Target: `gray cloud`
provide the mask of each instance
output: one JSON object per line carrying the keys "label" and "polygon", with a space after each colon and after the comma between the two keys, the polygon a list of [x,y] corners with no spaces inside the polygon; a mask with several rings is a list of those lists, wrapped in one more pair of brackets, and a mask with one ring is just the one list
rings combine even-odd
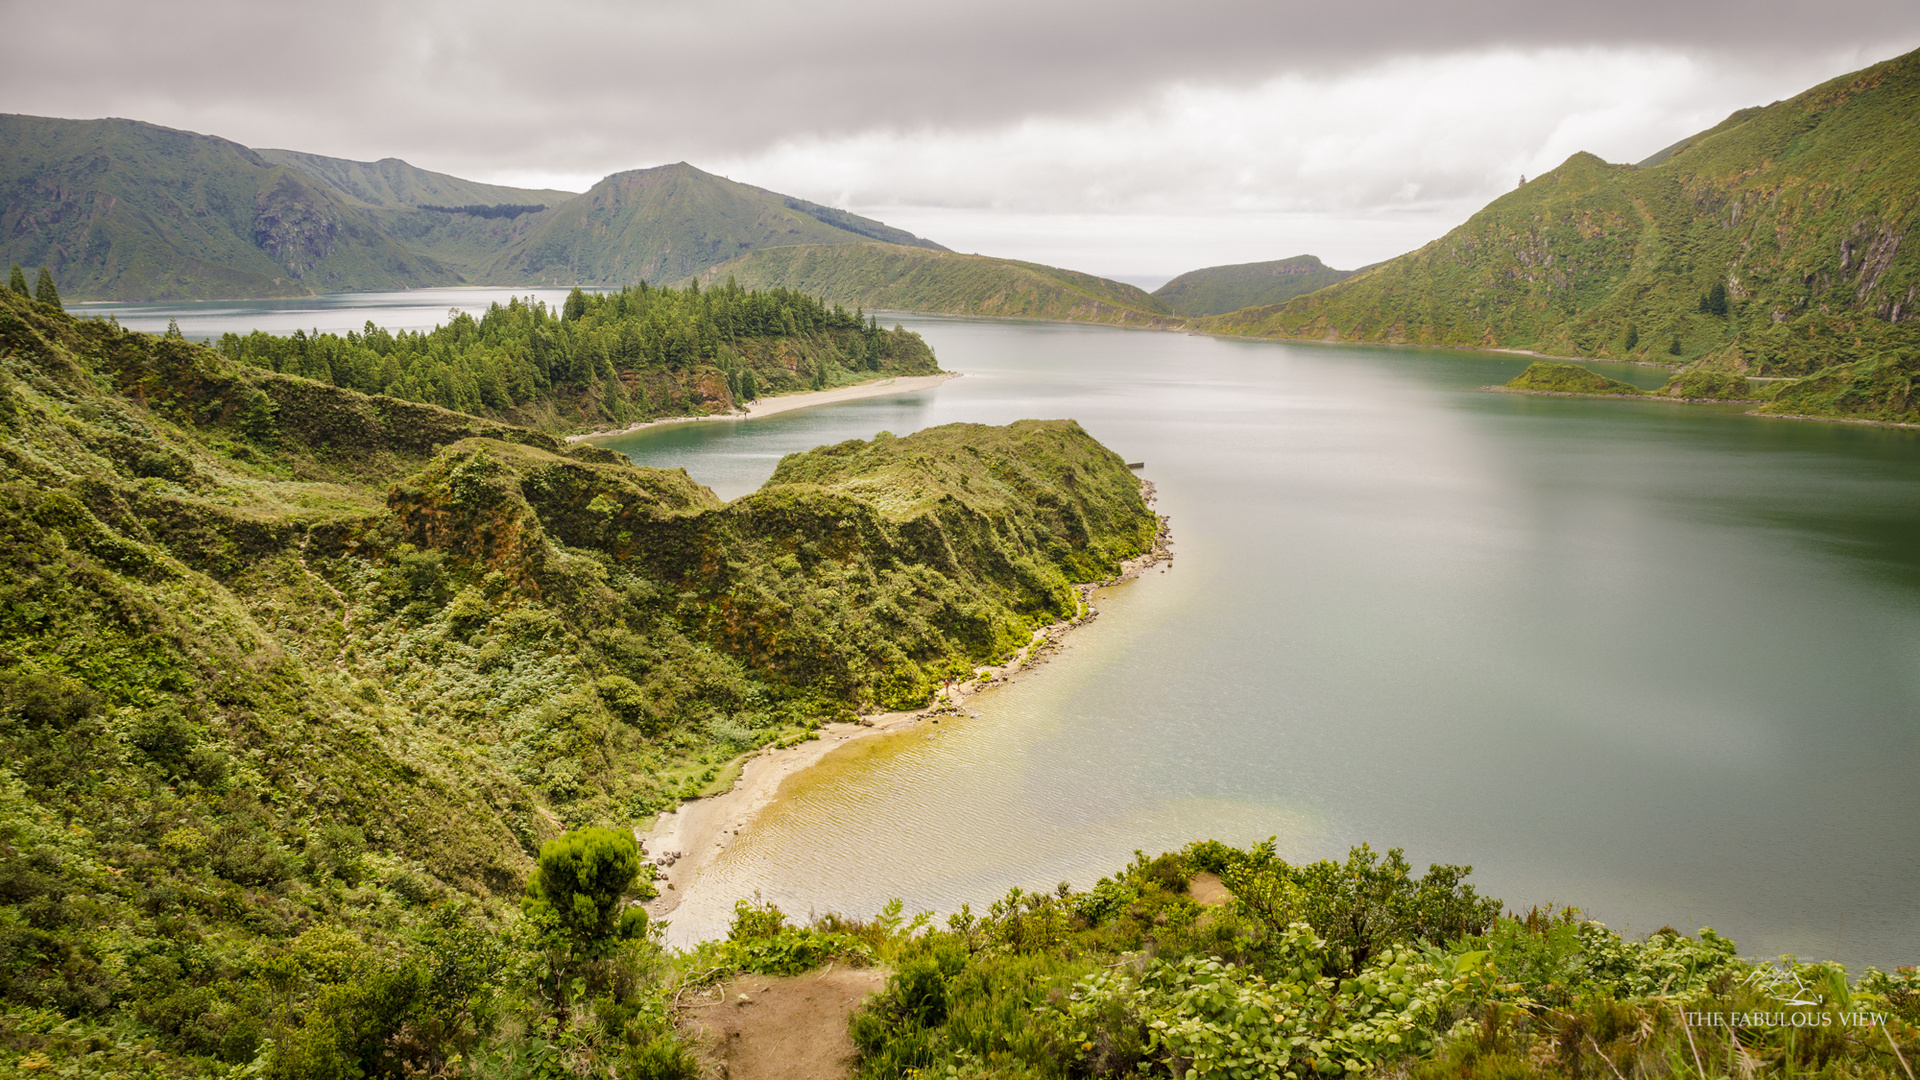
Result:
{"label": "gray cloud", "polygon": [[988,0],[938,6],[864,0],[633,3],[575,0],[523,7],[494,0],[340,0],[327,6],[247,0],[69,0],[59,5],[7,0],[0,46],[0,110],[70,117],[123,116],[274,146],[365,160],[389,156],[475,179],[580,190],[606,173],[682,159],[770,188],[863,211],[956,246],[1112,274],[1164,276],[1197,266],[1314,251],[1347,267],[1388,257],[1438,235],[1492,197],[1581,149],[1629,162],[1726,115],[1920,45],[1920,9],[1910,0],[1838,0],[1811,14],[1805,0],[1624,0],[1604,5],[1531,0],[1199,2]]}
{"label": "gray cloud", "polygon": [[1104,0],[1095,4],[989,0],[939,6],[873,2],[673,4],[577,0],[530,6],[493,2],[346,0],[324,6],[253,1],[83,0],[31,5],[9,3],[0,72],[7,110],[70,116],[122,115],[222,134],[246,142],[364,158],[393,155],[452,171],[592,174],[666,160],[750,155],[798,134],[827,138],[872,131],[985,131],[1031,116],[1099,116],[1145,101],[1172,82],[1245,88],[1284,71],[1326,77],[1391,56],[1554,46],[1653,47],[1736,55],[1756,64],[1811,51],[1869,50],[1890,37],[1920,32],[1912,0],[1847,0],[1810,17],[1805,0],[1629,0],[1604,6],[1524,0],[1289,2]]}

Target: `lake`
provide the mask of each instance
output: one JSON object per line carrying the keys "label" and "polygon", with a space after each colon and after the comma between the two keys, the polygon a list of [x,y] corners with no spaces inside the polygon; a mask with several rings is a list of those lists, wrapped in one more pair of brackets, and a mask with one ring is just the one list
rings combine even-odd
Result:
{"label": "lake", "polygon": [[[1241,844],[1272,836],[1290,858],[1342,857],[1351,844],[1404,847],[1413,862],[1472,863],[1479,888],[1515,907],[1568,903],[1627,933],[1715,926],[1750,955],[1788,953],[1887,967],[1920,961],[1920,431],[1745,417],[1741,407],[1498,395],[1477,389],[1515,376],[1527,359],[1497,354],[1245,342],[1109,328],[902,316],[962,378],[929,392],[833,405],[746,422],[672,423],[607,442],[644,464],[681,467],[728,499],[755,489],[783,454],[825,443],[952,422],[1071,416],[1155,481],[1177,545],[1171,569],[1101,593],[1101,615],[1054,661],[972,702],[976,715],[857,743],[805,775],[696,882],[672,922],[676,942],[723,931],[733,900],[757,892],[797,916],[834,910],[866,916],[897,895],[913,910],[983,906],[1013,886],[1088,885],[1132,858],[1211,836]],[[1594,365],[1645,387],[1665,380],[1659,369]],[[181,317],[189,337],[241,327]]]}
{"label": "lake", "polygon": [[[1131,858],[1210,836],[1243,844],[1274,835],[1290,857],[1343,856],[1350,845],[1403,846],[1415,862],[1473,863],[1479,887],[1515,906],[1573,904],[1628,932],[1713,925],[1753,953],[1793,953],[1884,965],[1920,960],[1920,432],[1746,417],[1742,407],[1496,395],[1477,388],[1511,379],[1528,361],[1494,354],[1242,342],[1095,327],[902,317],[961,378],[927,393],[829,406],[745,423],[676,423],[606,442],[645,464],[684,468],[728,499],[755,489],[785,452],[949,422],[1071,416],[1155,481],[1177,545],[1172,569],[1104,592],[1100,617],[1054,662],[974,701],[975,717],[858,743],[802,778],[697,881],[673,919],[675,941],[723,932],[734,899],[758,892],[791,913],[873,913],[890,897],[943,912],[996,899],[1009,886],[1087,885]],[[1657,387],[1663,370],[1596,364],[1612,376]]]}

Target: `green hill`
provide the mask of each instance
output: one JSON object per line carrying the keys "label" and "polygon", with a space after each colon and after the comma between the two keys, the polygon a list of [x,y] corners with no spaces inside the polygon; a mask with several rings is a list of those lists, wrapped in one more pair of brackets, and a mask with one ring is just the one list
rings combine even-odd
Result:
{"label": "green hill", "polygon": [[493,262],[522,239],[557,206],[579,196],[575,193],[549,189],[524,189],[485,184],[420,169],[396,158],[361,162],[282,150],[256,150],[262,159],[291,168],[337,193],[403,246],[431,256],[469,281],[479,281]]}
{"label": "green hill", "polygon": [[765,248],[700,273],[701,281],[716,282],[731,278],[747,288],[787,288],[823,298],[829,302],[868,308],[946,314],[1097,322],[1124,325],[1160,325],[1177,322],[1165,305],[1137,287],[1081,273],[1031,263],[888,244],[867,243],[851,245],[802,245]]}
{"label": "green hill", "polygon": [[70,299],[142,300],[306,295],[312,292],[411,288],[458,283],[460,275],[430,256],[411,250],[384,233],[368,215],[328,187],[231,141],[125,120],[77,121],[0,114],[0,261],[52,268],[63,295]]}
{"label": "green hill", "polygon": [[85,121],[0,114],[0,262],[50,268],[68,300],[151,300],[267,297],[452,285],[621,285],[675,280],[768,244],[888,242],[943,250],[937,244],[865,217],[717,177],[684,164],[614,174],[584,194],[484,184],[416,168],[399,159],[359,162],[285,150],[253,150],[227,140],[126,120]]}
{"label": "green hill", "polygon": [[1440,240],[1323,290],[1288,302],[1204,319],[1203,328],[1223,333],[1330,340],[1524,348],[1555,355],[1652,360],[1755,375],[1805,375],[1833,364],[1898,360],[1920,349],[1920,249],[1903,242],[1915,221],[1920,173],[1920,53],[1912,53],[1821,85],[1789,100],[1742,113],[1637,165],[1611,165],[1584,153],[1494,202]]}
{"label": "green hill", "polygon": [[263,161],[296,169],[361,206],[383,209],[415,209],[425,206],[456,207],[510,205],[540,205],[552,207],[575,197],[578,193],[549,189],[525,189],[481,183],[417,168],[397,158],[362,162],[278,149],[254,150]]}
{"label": "green hill", "polygon": [[1177,276],[1152,294],[1175,313],[1190,316],[1216,315],[1252,307],[1277,304],[1351,277],[1352,272],[1327,268],[1316,256],[1303,255],[1280,260],[1203,268]]}
{"label": "green hill", "polygon": [[762,490],[725,505],[679,470],[648,469],[534,431],[234,363],[200,345],[80,319],[0,289],[0,886],[0,1071],[101,1077],[453,1075],[449,1061],[481,1061],[480,1075],[545,1075],[562,1037],[540,1029],[558,1015],[569,1060],[619,1060],[619,1076],[652,1076],[642,1061],[673,1046],[662,1000],[638,999],[633,967],[659,951],[568,958],[564,935],[517,908],[539,850],[564,829],[599,825],[622,831],[709,786],[741,752],[806,737],[824,719],[926,702],[941,680],[1028,643],[1033,629],[1077,612],[1073,581],[1104,578],[1150,541],[1157,526],[1124,462],[1069,420],[949,427],[792,455]]}
{"label": "green hill", "polygon": [[[875,233],[898,233],[882,224],[709,174],[684,163],[611,175],[580,196],[546,214],[484,273],[481,280],[494,284],[629,284],[640,281],[674,282],[750,251],[771,246],[864,243]],[[938,245],[899,233],[931,251]]]}
{"label": "green hill", "polygon": [[1644,396],[1646,391],[1627,383],[1604,376],[1578,365],[1535,361],[1522,374],[1504,384],[1507,389],[1546,394],[1571,394],[1587,396]]}

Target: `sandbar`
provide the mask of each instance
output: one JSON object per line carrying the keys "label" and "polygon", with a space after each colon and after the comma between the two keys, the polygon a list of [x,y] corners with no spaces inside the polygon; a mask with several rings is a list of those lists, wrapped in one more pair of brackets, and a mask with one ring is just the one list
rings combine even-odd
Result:
{"label": "sandbar", "polygon": [[661,424],[721,420],[748,420],[800,409],[854,400],[912,392],[932,388],[962,375],[956,372],[945,372],[934,375],[884,378],[827,390],[792,393],[758,399],[738,410],[707,415],[670,417],[631,425],[617,431],[602,431],[565,436],[566,441],[571,442],[620,436]]}

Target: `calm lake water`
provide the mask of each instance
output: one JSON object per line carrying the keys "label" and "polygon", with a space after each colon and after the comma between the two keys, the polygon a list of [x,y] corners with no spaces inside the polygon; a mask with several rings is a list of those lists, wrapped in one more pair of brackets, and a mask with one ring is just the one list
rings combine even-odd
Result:
{"label": "calm lake water", "polygon": [[[962,378],[929,392],[822,407],[751,422],[675,423],[609,442],[645,465],[682,466],[727,499],[756,489],[786,452],[949,422],[1072,416],[1156,482],[1177,543],[1172,569],[1102,593],[1101,614],[1059,659],[972,703],[978,715],[856,744],[790,784],[785,798],[696,883],[672,922],[675,941],[723,932],[733,899],[758,892],[790,912],[869,914],[897,895],[913,910],[982,906],[1013,886],[1087,885],[1131,858],[1209,836],[1243,844],[1274,835],[1289,857],[1341,857],[1352,843],[1405,847],[1412,861],[1473,863],[1479,888],[1514,905],[1572,904],[1629,933],[1713,925],[1751,954],[1788,953],[1891,967],[1920,957],[1920,432],[1754,418],[1737,408],[1496,395],[1476,389],[1514,376],[1525,358],[1483,354],[1253,343],[1092,327],[903,317]],[[1657,369],[1595,365],[1645,387],[1664,381]]]}
{"label": "calm lake water", "polygon": [[255,329],[277,334],[361,331],[368,320],[389,330],[429,330],[449,322],[453,311],[464,311],[478,318],[492,302],[506,303],[513,297],[533,297],[554,308],[561,305],[570,290],[545,288],[516,289],[475,287],[336,294],[290,299],[137,304],[111,302],[66,304],[67,311],[78,316],[113,317],[129,329],[157,333],[166,331],[170,319],[176,319],[183,335],[192,340],[216,340],[227,331],[243,335]]}
{"label": "calm lake water", "polygon": [[[1751,953],[1795,953],[1886,966],[1920,959],[1920,431],[1749,418],[1739,408],[1495,395],[1477,389],[1517,375],[1526,359],[1483,354],[1250,343],[1102,328],[907,317],[960,379],[927,393],[813,409],[748,423],[679,423],[608,442],[645,464],[682,467],[729,499],[757,488],[785,452],[949,422],[1072,416],[1156,482],[1177,543],[1172,569],[1105,592],[1099,617],[1060,659],[975,702],[976,717],[858,743],[805,776],[700,879],[673,919],[676,941],[722,933],[734,899],[757,891],[790,912],[874,912],[890,897],[943,912],[997,898],[1009,886],[1087,885],[1131,858],[1211,836],[1243,844],[1273,835],[1292,857],[1342,856],[1352,843],[1405,847],[1412,860],[1472,863],[1480,889],[1516,905],[1572,903],[1629,932],[1714,925]],[[1664,371],[1602,364],[1611,375],[1655,387]]]}

